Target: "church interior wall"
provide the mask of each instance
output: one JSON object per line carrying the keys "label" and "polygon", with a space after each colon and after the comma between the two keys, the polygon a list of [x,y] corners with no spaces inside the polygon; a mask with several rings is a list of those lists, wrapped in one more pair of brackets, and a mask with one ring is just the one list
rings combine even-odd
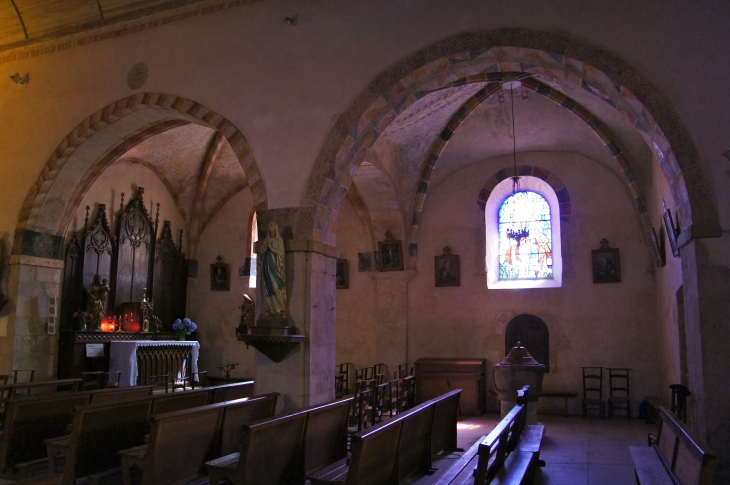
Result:
{"label": "church interior wall", "polygon": [[[580,366],[632,367],[633,410],[638,413],[638,404],[644,395],[661,393],[666,384],[663,367],[663,349],[656,344],[660,323],[656,314],[656,290],[649,254],[631,202],[616,175],[578,153],[519,153],[520,163],[543,167],[563,180],[571,196],[572,213],[569,221],[562,223],[564,273],[562,289],[488,290],[486,285],[484,213],[477,203],[478,194],[487,179],[511,162],[511,157],[500,157],[475,163],[454,174],[431,190],[419,233],[417,268],[407,291],[408,358],[411,364],[420,357],[486,357],[490,367],[504,358],[504,334],[507,323],[521,313],[533,314],[545,320],[550,332],[551,372],[545,376],[545,389],[581,389]],[[351,289],[338,291],[338,362],[353,361],[357,367],[383,361],[385,354],[369,351],[370,361],[361,362],[364,351],[353,346],[374,340],[373,331],[389,332],[369,323],[376,308],[354,300],[359,297],[352,285],[370,284],[369,274],[350,270]],[[591,249],[597,249],[603,236],[620,249],[622,273],[621,283],[592,284]],[[461,283],[459,287],[435,287],[433,257],[439,255],[446,244],[460,257]],[[353,251],[365,231],[353,210],[343,209],[337,243],[344,255]],[[392,370],[407,358],[402,352],[401,361],[385,361]],[[573,413],[579,412],[577,399],[571,404]],[[399,298],[391,298],[392,305],[402,304]],[[393,334],[399,334],[400,328],[391,328]],[[377,301],[378,313],[384,301]],[[399,312],[402,308],[390,308],[390,312]]]}
{"label": "church interior wall", "polygon": [[[240,313],[239,308],[243,301],[242,294],[247,293],[259,305],[258,292],[249,288],[249,276],[239,276],[239,268],[243,267],[246,257],[250,256],[248,245],[250,228],[248,227],[253,201],[250,190],[244,189],[231,198],[207,225],[200,239],[197,255],[198,268],[197,276],[189,278],[188,295],[188,316],[199,325],[198,331],[201,347],[206,350],[200,354],[199,369],[208,371],[209,375],[222,375],[214,366],[221,364],[235,363],[239,364],[231,373],[232,377],[254,377],[254,348],[248,348],[236,339],[235,328],[239,325]],[[223,262],[229,265],[230,277],[230,291],[212,291],[210,285],[210,264],[215,263],[218,255],[222,256]]]}
{"label": "church interior wall", "polygon": [[348,260],[349,270],[349,288],[336,290],[337,311],[336,316],[336,355],[337,363],[349,362],[360,368],[375,364],[378,358],[375,347],[374,330],[376,326],[376,312],[375,281],[371,272],[358,271],[358,253],[367,253],[372,251],[372,245],[363,222],[358,215],[349,199],[345,199],[340,216],[340,222],[338,228],[338,247],[340,251],[340,258]]}

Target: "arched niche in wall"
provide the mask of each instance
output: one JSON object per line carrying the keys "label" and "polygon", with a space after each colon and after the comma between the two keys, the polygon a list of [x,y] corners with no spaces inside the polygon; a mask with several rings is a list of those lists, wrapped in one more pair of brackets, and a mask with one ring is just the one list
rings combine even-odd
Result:
{"label": "arched niche in wall", "polygon": [[505,336],[505,356],[519,341],[538,363],[545,365],[545,372],[550,372],[550,362],[549,331],[547,326],[543,320],[536,316],[528,314],[522,314],[513,318],[507,325]]}

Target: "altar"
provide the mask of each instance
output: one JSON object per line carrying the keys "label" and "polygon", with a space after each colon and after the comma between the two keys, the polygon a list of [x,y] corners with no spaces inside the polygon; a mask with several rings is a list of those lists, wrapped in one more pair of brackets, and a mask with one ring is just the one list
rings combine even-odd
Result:
{"label": "altar", "polygon": [[151,383],[151,376],[169,375],[173,380],[181,380],[191,373],[195,377],[197,377],[198,368],[197,364],[200,346],[198,341],[175,341],[171,340],[163,341],[137,340],[111,340],[109,372],[110,376],[116,376],[117,372],[121,371],[120,386],[125,387]]}

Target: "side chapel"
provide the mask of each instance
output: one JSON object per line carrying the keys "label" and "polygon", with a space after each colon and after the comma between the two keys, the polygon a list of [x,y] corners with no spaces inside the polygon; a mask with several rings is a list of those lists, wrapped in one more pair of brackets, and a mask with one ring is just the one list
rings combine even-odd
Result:
{"label": "side chapel", "polygon": [[[174,339],[173,321],[187,317],[197,324],[198,368],[213,376],[218,365],[237,364],[230,376],[255,380],[257,394],[278,391],[285,412],[334,399],[336,364],[349,363],[358,368],[382,362],[390,372],[424,358],[486,358],[486,387],[492,388],[492,369],[519,340],[546,369],[544,388],[583,390],[582,367],[630,368],[633,415],[646,395],[669,401],[671,383],[690,388],[688,425],[717,453],[716,483],[730,483],[730,428],[726,425],[730,388],[730,245],[726,227],[730,227],[730,110],[728,2],[706,0],[698,2],[462,1],[158,1],[16,0],[0,6],[0,168],[0,374],[34,368],[36,380],[78,376],[83,371],[109,369],[84,354],[85,342],[110,342],[114,329]],[[269,303],[263,295],[261,248],[275,226],[285,290]],[[244,317],[248,327],[292,344],[267,354],[237,337],[244,293],[255,303],[255,314]],[[85,311],[94,284],[104,294],[105,312],[97,327],[83,328],[76,313]],[[154,315],[135,314],[128,322],[118,322],[120,304],[151,301]],[[500,408],[495,396],[485,392],[487,410]],[[580,399],[573,399],[568,412],[580,415]]]}

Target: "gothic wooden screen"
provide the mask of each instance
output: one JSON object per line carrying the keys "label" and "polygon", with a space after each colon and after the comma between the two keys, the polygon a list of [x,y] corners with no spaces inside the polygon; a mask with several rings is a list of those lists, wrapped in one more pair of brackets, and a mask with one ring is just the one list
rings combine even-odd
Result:
{"label": "gothic wooden screen", "polygon": [[87,228],[85,223],[85,232],[83,248],[83,272],[82,287],[84,294],[92,282],[95,275],[99,275],[100,281],[106,279],[111,285],[112,277],[112,262],[114,250],[114,237],[110,229],[107,217],[105,204],[99,204],[97,215],[91,227]]}
{"label": "gothic wooden screen", "polygon": [[176,246],[173,240],[170,221],[164,221],[161,235],[156,244],[155,250],[154,273],[153,286],[154,290],[152,294],[155,308],[155,314],[161,319],[164,330],[169,330],[174,320],[185,316],[187,276],[184,253],[181,252],[182,246],[182,230],[180,236],[179,247]]}
{"label": "gothic wooden screen", "polygon": [[115,306],[128,302],[138,302],[143,299],[145,288],[151,289],[152,253],[153,255],[156,235],[156,223],[153,224],[144,204],[143,198],[144,188],[138,187],[137,197],[131,200],[125,208],[122,201],[118,227],[118,251],[114,274],[113,301]]}
{"label": "gothic wooden screen", "polygon": [[67,249],[65,261],[65,266],[63,292],[63,297],[60,316],[60,330],[75,330],[74,326],[73,313],[82,307],[85,303],[81,286],[83,266],[82,261],[82,247],[78,239],[78,234],[74,233]]}

